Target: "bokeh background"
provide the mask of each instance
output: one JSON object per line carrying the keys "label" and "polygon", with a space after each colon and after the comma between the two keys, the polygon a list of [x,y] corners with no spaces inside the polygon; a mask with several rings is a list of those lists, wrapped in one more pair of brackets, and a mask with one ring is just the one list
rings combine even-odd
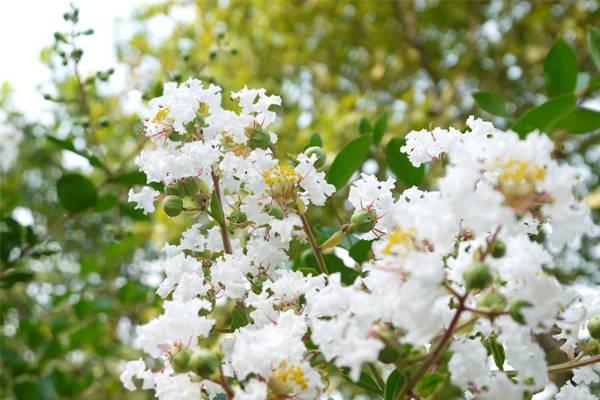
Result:
{"label": "bokeh background", "polygon": [[[373,122],[383,112],[389,113],[385,141],[416,129],[438,126],[464,128],[467,115],[485,116],[504,128],[512,122],[481,111],[470,94],[478,90],[492,90],[506,97],[515,116],[545,100],[543,60],[555,40],[562,36],[575,50],[579,64],[582,89],[597,73],[584,40],[589,26],[600,25],[600,3],[593,0],[537,1],[344,1],[75,1],[80,20],[64,19],[62,14],[73,12],[66,1],[29,1],[5,3],[0,18],[2,59],[0,70],[0,134],[2,267],[0,296],[1,340],[0,398],[12,399],[56,399],[63,398],[114,399],[152,398],[149,392],[126,393],[118,381],[119,361],[140,356],[132,346],[134,327],[161,312],[154,291],[160,279],[160,265],[152,261],[166,242],[173,241],[190,222],[183,217],[168,220],[161,211],[146,217],[126,202],[130,186],[143,182],[132,161],[145,141],[139,131],[147,100],[161,94],[163,82],[197,78],[223,86],[224,94],[244,87],[263,87],[283,98],[276,130],[284,153],[300,152],[317,131],[331,156],[357,135],[361,119]],[[559,132],[557,156],[581,166],[586,181],[580,192],[594,208],[598,222],[600,149],[598,132],[575,136]],[[600,244],[585,238],[573,248],[561,253],[555,272],[564,282],[585,279],[600,283]],[[85,175],[99,189],[96,206],[81,213],[66,213],[57,196],[56,182],[66,171]],[[600,110],[598,94],[586,93],[577,100],[586,107]],[[385,175],[376,151],[363,169]],[[333,213],[322,212],[323,221],[334,219]],[[73,43],[68,38],[72,32],[79,33]]]}

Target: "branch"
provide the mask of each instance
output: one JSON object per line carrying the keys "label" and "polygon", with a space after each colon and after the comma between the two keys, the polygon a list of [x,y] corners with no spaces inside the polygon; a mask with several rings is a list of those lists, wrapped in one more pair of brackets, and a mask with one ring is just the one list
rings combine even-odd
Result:
{"label": "branch", "polygon": [[302,222],[303,228],[307,236],[308,240],[317,260],[321,273],[328,274],[328,271],[320,248],[317,243],[308,221],[305,214],[299,211],[298,213]]}
{"label": "branch", "polygon": [[582,367],[600,362],[600,354],[578,361],[570,361],[559,364],[553,365],[548,368],[548,372],[557,372],[566,371]]}
{"label": "branch", "polygon": [[[232,254],[232,250],[226,223],[224,219],[223,222],[219,222],[223,245],[224,251],[227,254]],[[224,215],[223,210],[221,194],[220,192],[219,179],[213,167],[211,171],[211,175],[218,204],[222,214]]]}

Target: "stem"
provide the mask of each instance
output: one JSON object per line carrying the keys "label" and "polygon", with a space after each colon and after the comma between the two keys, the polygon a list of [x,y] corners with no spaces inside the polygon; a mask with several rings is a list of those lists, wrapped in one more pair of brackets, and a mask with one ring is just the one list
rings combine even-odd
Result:
{"label": "stem", "polygon": [[[227,228],[225,221],[225,220],[219,223],[223,244],[225,254],[232,254],[232,250]],[[211,175],[214,187],[214,190],[216,194],[217,202],[222,214],[224,214],[223,211],[222,200],[221,196],[219,183],[219,179],[213,168],[211,172]]]}
{"label": "stem", "polygon": [[328,274],[328,272],[320,247],[318,246],[315,238],[309,223],[304,213],[299,212],[299,215],[302,222],[303,228],[307,236],[308,240],[317,260],[321,273]]}
{"label": "stem", "polygon": [[233,400],[234,398],[234,393],[233,391],[227,382],[223,371],[222,363],[220,363],[219,366],[220,378],[220,382],[226,393],[228,399]]}
{"label": "stem", "polygon": [[385,388],[385,383],[379,372],[373,363],[367,363],[367,366],[377,383],[379,387],[383,392]]}
{"label": "stem", "polygon": [[548,372],[556,372],[567,371],[573,369],[578,368],[599,362],[600,362],[600,354],[576,362],[570,361],[564,363],[553,365],[548,368]]}
{"label": "stem", "polygon": [[464,305],[469,292],[459,297],[459,302],[458,307],[444,335],[432,353],[428,360],[425,361],[417,372],[411,378],[406,385],[404,385],[401,391],[395,399],[400,400],[404,398],[407,394],[411,392],[413,388],[423,376],[428,372],[431,367],[439,358],[442,352],[452,337],[461,315],[465,309]]}

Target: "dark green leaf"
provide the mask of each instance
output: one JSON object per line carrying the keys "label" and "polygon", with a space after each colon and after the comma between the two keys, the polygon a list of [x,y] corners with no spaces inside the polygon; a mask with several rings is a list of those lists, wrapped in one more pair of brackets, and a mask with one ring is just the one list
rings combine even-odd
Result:
{"label": "dark green leaf", "polygon": [[95,205],[95,210],[99,211],[100,212],[106,211],[116,207],[118,205],[118,201],[117,197],[111,194],[105,194],[107,195],[100,196],[97,200],[96,204]]}
{"label": "dark green leaf", "polygon": [[403,375],[395,368],[388,376],[385,386],[384,397],[385,400],[395,400],[396,397],[405,383],[405,379]]}
{"label": "dark green leaf", "polygon": [[373,137],[374,143],[379,144],[384,135],[387,128],[388,115],[387,112],[385,112],[381,114],[377,120],[373,129]]}
{"label": "dark green leaf", "polygon": [[304,148],[314,147],[312,146],[321,147],[323,146],[323,141],[319,133],[315,132],[310,137],[307,146]]}
{"label": "dark green leaf", "polygon": [[589,81],[588,87],[590,91],[595,89],[600,88],[600,75],[597,75],[590,83]]}
{"label": "dark green leaf", "polygon": [[342,368],[342,376],[348,381],[365,390],[370,393],[376,394],[382,396],[383,393],[374,380],[367,373],[361,372],[358,382],[353,381],[349,376],[350,370],[349,368]]}
{"label": "dark green leaf", "polygon": [[388,143],[385,150],[386,158],[389,167],[397,178],[409,185],[419,186],[423,181],[425,170],[424,164],[419,167],[414,167],[410,162],[407,155],[399,150],[404,144],[406,140],[399,138],[393,138]]}
{"label": "dark green leaf", "polygon": [[0,287],[4,289],[9,289],[17,283],[22,282],[28,282],[32,280],[34,276],[34,272],[14,270],[15,269],[8,271],[3,274],[0,279]]}
{"label": "dark green leaf", "polygon": [[11,218],[3,218],[0,222],[0,259],[4,262],[8,261],[12,249],[21,247],[24,237],[22,226],[15,220]]}
{"label": "dark green leaf", "polygon": [[595,27],[591,27],[587,34],[587,43],[589,51],[593,61],[596,66],[596,68],[600,70],[600,29]]}
{"label": "dark green leaf", "polygon": [[479,106],[484,110],[494,115],[503,117],[507,118],[510,117],[510,113],[508,110],[508,105],[505,99],[499,95],[493,92],[489,91],[479,91],[472,94],[473,97]]}
{"label": "dark green leaf", "polygon": [[554,123],[552,127],[553,130],[565,130],[571,133],[583,133],[595,131],[600,129],[600,112],[594,110],[583,108],[577,108]]}
{"label": "dark green leaf", "polygon": [[323,257],[329,273],[334,273],[339,272],[341,276],[341,280],[344,284],[349,285],[353,284],[358,276],[358,272],[355,270],[346,266],[342,260],[333,253],[323,254]]}
{"label": "dark green leaf", "polygon": [[429,373],[424,376],[420,380],[415,387],[415,393],[422,397],[427,397],[432,395],[442,387],[446,379],[446,375],[439,373]]}
{"label": "dark green leaf", "polygon": [[518,119],[513,128],[521,137],[525,137],[530,132],[537,129],[544,132],[548,130],[555,122],[569,113],[574,109],[576,102],[574,94],[566,94],[551,99],[540,105],[529,110]]}
{"label": "dark green leaf", "polygon": [[335,186],[338,190],[345,185],[355,171],[359,169],[363,163],[368,153],[369,147],[369,136],[363,136],[354,140],[344,147],[334,160],[327,174],[327,182]]}
{"label": "dark green leaf", "polygon": [[239,328],[246,326],[249,322],[244,312],[240,307],[240,306],[236,304],[233,309],[231,323],[231,330],[233,331]]}
{"label": "dark green leaf", "polygon": [[60,139],[53,136],[48,135],[47,138],[50,142],[59,147],[65,150],[67,150],[79,155],[85,158],[89,161],[92,166],[99,167],[107,171],[107,169],[98,157],[90,153],[84,149],[81,150],[76,148],[71,140],[67,139]]}
{"label": "dark green leaf", "polygon": [[363,117],[362,117],[359,122],[359,132],[361,135],[365,135],[369,133],[373,130],[373,128],[371,124],[367,118]]}
{"label": "dark green leaf", "polygon": [[137,204],[133,203],[123,203],[120,207],[121,212],[131,218],[135,220],[139,220],[141,221],[148,220],[150,219],[150,215],[146,215],[143,210],[135,208]]}
{"label": "dark green leaf", "polygon": [[490,351],[496,365],[500,370],[504,370],[503,369],[505,358],[505,352],[502,344],[499,343],[495,340],[491,341],[490,342]]}
{"label": "dark green leaf", "polygon": [[300,272],[305,276],[311,275],[313,276],[317,276],[319,275],[319,271],[318,273],[317,269],[310,267],[301,267],[296,270]]}
{"label": "dark green leaf", "polygon": [[79,174],[70,174],[62,176],[57,183],[57,192],[61,204],[68,212],[79,212],[95,205],[97,198],[97,191],[93,182],[84,176]]}
{"label": "dark green leaf", "polygon": [[575,90],[577,78],[578,68],[576,55],[572,48],[560,37],[555,42],[546,57],[544,63],[545,84],[549,98],[567,93],[571,93]]}
{"label": "dark green leaf", "polygon": [[130,172],[123,173],[114,177],[109,180],[109,182],[117,184],[121,184],[127,186],[142,185],[146,184],[147,180],[146,176],[143,172],[139,171],[128,171]]}
{"label": "dark green leaf", "polygon": [[222,224],[224,221],[224,214],[220,204],[219,201],[218,195],[216,190],[214,190],[211,198],[210,207],[212,217],[219,223]]}
{"label": "dark green leaf", "polygon": [[372,241],[364,240],[360,240],[352,246],[349,251],[349,255],[358,263],[363,263],[369,259],[369,254],[372,245]]}

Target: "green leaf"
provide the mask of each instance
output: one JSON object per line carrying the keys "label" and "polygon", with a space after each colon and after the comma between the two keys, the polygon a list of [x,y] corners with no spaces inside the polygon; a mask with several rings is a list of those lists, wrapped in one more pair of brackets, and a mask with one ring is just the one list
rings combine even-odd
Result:
{"label": "green leaf", "polygon": [[316,146],[317,147],[322,147],[323,145],[323,141],[319,133],[315,132],[310,137],[308,143],[305,148],[306,149],[307,148]]}
{"label": "green leaf", "polygon": [[600,29],[595,27],[591,27],[587,34],[587,43],[589,51],[593,61],[596,66],[596,68],[600,70]]}
{"label": "green leaf", "polygon": [[567,94],[552,98],[544,103],[529,110],[520,117],[516,122],[513,128],[522,138],[528,133],[534,130],[538,129],[543,132],[547,131],[555,122],[566,115],[574,109],[576,102],[575,94]]}
{"label": "green leaf", "polygon": [[385,386],[384,395],[384,400],[394,400],[398,394],[405,383],[405,379],[403,375],[395,368],[388,376]]}
{"label": "green leaf", "polygon": [[216,190],[214,190],[212,194],[210,205],[211,215],[215,220],[216,221],[221,224],[224,223],[224,214],[220,204],[219,201],[218,195]]}
{"label": "green leaf", "polygon": [[54,136],[46,135],[47,139],[52,143],[57,146],[65,150],[72,152],[81,156],[85,158],[89,161],[92,166],[99,167],[107,171],[107,169],[100,159],[86,150],[85,149],[81,150],[77,149],[71,140],[67,139],[60,139]]}
{"label": "green leaf", "polygon": [[369,136],[363,136],[354,140],[344,147],[334,160],[327,174],[327,182],[335,186],[338,190],[345,185],[355,171],[359,169],[363,163],[368,153],[369,147]]}
{"label": "green leaf", "polygon": [[95,210],[102,212],[115,208],[118,204],[118,200],[117,197],[111,194],[105,194],[107,195],[100,196],[97,201],[95,205]]}
{"label": "green leaf", "polygon": [[60,178],[57,183],[57,192],[61,204],[68,212],[79,212],[95,205],[98,196],[96,188],[93,182],[84,176],[79,174],[67,174]]}
{"label": "green leaf", "polygon": [[4,218],[0,220],[0,259],[4,262],[8,261],[12,249],[15,248],[21,247],[24,237],[24,231],[22,226],[15,220],[11,218]]}
{"label": "green leaf", "polygon": [[237,329],[245,326],[249,323],[248,319],[243,311],[240,307],[240,306],[236,304],[233,309],[232,313],[231,326],[231,330],[233,331]]}
{"label": "green leaf", "polygon": [[588,90],[590,91],[600,88],[600,75],[597,75],[588,85]]}
{"label": "green leaf", "polygon": [[296,270],[300,272],[305,276],[311,275],[313,276],[317,276],[319,275],[319,271],[317,269],[310,267],[300,267]]}
{"label": "green leaf", "polygon": [[414,167],[409,160],[407,155],[401,152],[400,148],[405,144],[405,140],[400,138],[393,138],[388,143],[385,150],[386,159],[391,170],[397,178],[409,185],[419,186],[423,181],[425,173],[425,167],[423,164],[419,167]]}
{"label": "green leaf", "polygon": [[439,373],[429,373],[424,376],[420,380],[415,387],[415,393],[422,397],[427,397],[432,395],[442,387],[444,382],[446,379],[446,375]]}
{"label": "green leaf", "polygon": [[557,39],[547,55],[544,62],[544,72],[546,89],[549,97],[552,97],[567,93],[573,92],[576,86],[578,67],[576,55],[572,48],[561,38]]}
{"label": "green leaf", "polygon": [[342,283],[349,285],[353,284],[358,276],[358,272],[355,270],[346,266],[342,260],[333,253],[323,254],[324,261],[330,274],[338,272],[340,273]]}
{"label": "green leaf", "polygon": [[600,129],[600,112],[594,110],[583,108],[577,108],[557,121],[552,126],[553,130],[564,130],[573,133],[583,133],[595,131]]}
{"label": "green leaf", "polygon": [[505,352],[502,344],[499,343],[495,340],[491,341],[490,342],[490,351],[496,365],[499,369],[499,370],[503,370],[503,367],[505,359]]}
{"label": "green leaf", "polygon": [[372,125],[366,117],[362,117],[359,122],[359,132],[361,135],[365,135],[371,132],[373,129]]}
{"label": "green leaf", "polygon": [[144,185],[147,181],[147,177],[143,172],[139,171],[129,171],[113,177],[109,181],[110,183],[121,184],[127,186],[140,185]]}
{"label": "green leaf", "polygon": [[0,278],[0,287],[4,289],[8,289],[12,287],[17,283],[22,282],[27,282],[31,281],[34,277],[34,273],[27,271],[21,271],[13,269],[5,272]]}
{"label": "green leaf", "polygon": [[350,370],[349,368],[342,368],[342,374],[343,378],[370,393],[376,394],[382,396],[383,393],[374,380],[367,373],[361,372],[358,382],[353,381],[349,376]]}
{"label": "green leaf", "polygon": [[364,240],[360,240],[352,246],[349,251],[349,255],[358,263],[362,263],[368,260],[370,251],[372,246],[372,241]]}
{"label": "green leaf", "polygon": [[508,104],[504,98],[497,94],[493,92],[489,91],[480,91],[472,93],[472,95],[475,100],[480,107],[491,114],[502,117],[507,118],[511,115],[508,109]]}
{"label": "green leaf", "polygon": [[379,144],[384,135],[387,128],[388,115],[386,111],[380,115],[375,124],[373,130],[373,137],[374,143]]}
{"label": "green leaf", "polygon": [[150,215],[146,215],[142,209],[137,209],[135,203],[123,203],[120,205],[120,209],[123,214],[135,220],[143,221],[150,220]]}

